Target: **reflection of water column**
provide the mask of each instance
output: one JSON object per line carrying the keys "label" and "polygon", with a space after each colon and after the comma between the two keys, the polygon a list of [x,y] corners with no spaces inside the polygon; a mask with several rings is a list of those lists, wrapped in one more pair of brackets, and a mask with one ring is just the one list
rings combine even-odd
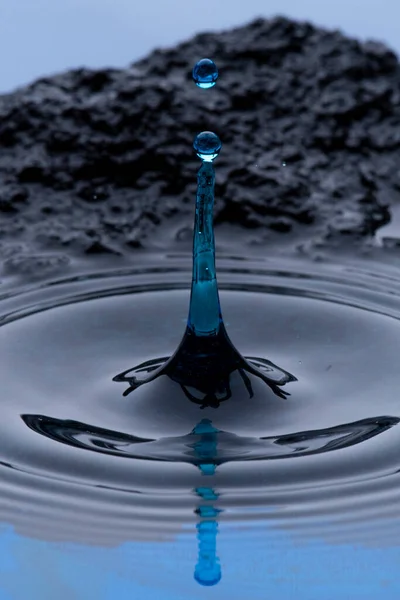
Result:
{"label": "reflection of water column", "polygon": [[[209,486],[195,488],[196,493],[202,501],[195,512],[199,515],[200,521],[197,525],[198,551],[198,561],[194,573],[195,580],[203,586],[212,586],[217,584],[222,577],[220,563],[217,555],[216,542],[218,531],[218,515],[221,511],[212,505],[218,498],[218,494]],[[199,441],[193,445],[196,455],[200,460],[199,469],[204,476],[213,476],[216,470],[217,440],[218,431],[214,428],[209,420],[203,419],[192,432],[200,436]]]}
{"label": "reflection of water column", "polygon": [[[200,505],[196,511],[200,518],[200,522],[197,525],[198,549],[198,561],[195,568],[194,577],[198,583],[204,586],[212,586],[218,583],[222,577],[221,568],[216,548],[216,539],[218,532],[218,524],[217,519],[220,511],[211,505]],[[211,487],[196,488],[196,493],[205,500],[213,499],[217,500],[218,496]]]}

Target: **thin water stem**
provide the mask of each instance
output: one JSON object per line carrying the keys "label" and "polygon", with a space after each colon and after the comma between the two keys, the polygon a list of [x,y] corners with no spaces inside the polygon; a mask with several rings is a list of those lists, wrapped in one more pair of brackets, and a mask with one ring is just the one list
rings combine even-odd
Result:
{"label": "thin water stem", "polygon": [[213,336],[218,334],[222,321],[215,264],[215,249],[213,221],[215,174],[212,162],[203,162],[198,172],[198,181],[195,216],[193,243],[193,268],[191,294],[188,322],[188,327],[196,336]]}

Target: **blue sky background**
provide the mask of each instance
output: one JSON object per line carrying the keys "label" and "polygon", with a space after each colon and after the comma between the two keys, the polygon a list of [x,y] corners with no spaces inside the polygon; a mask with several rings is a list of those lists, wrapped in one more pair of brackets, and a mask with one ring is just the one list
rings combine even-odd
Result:
{"label": "blue sky background", "polygon": [[399,34],[400,10],[400,0],[336,0],[329,2],[318,0],[221,0],[211,3],[191,0],[0,0],[0,93],[9,91],[40,76],[83,65],[92,67],[111,66],[124,66],[147,53],[155,47],[172,45],[200,31],[217,30],[244,23],[258,16],[270,16],[282,14],[300,19],[306,19],[330,28],[340,28],[351,35],[363,38],[374,38],[386,41],[400,54],[400,38]]}

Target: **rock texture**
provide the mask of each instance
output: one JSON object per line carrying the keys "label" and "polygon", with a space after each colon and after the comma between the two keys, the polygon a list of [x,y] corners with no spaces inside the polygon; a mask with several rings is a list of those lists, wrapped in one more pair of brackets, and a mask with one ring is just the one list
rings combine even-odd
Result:
{"label": "rock texture", "polygon": [[[201,130],[212,130],[220,135],[224,145],[217,164],[216,225],[231,224],[253,231],[260,241],[292,240],[296,248],[336,245],[347,239],[356,245],[371,237],[378,228],[390,220],[389,204],[400,199],[400,71],[396,55],[379,43],[361,43],[311,25],[279,18],[271,20],[258,20],[246,26],[218,34],[202,34],[172,49],[158,50],[126,70],[78,70],[45,79],[0,98],[0,241],[5,270],[29,269],[29,259],[46,269],[53,261],[45,253],[51,250],[62,265],[66,255],[107,253],[122,254],[151,245],[168,222],[178,224],[174,232],[179,240],[192,223],[198,159],[192,148],[193,137]],[[215,59],[221,74],[215,89],[201,90],[191,81],[191,68],[204,55]]]}

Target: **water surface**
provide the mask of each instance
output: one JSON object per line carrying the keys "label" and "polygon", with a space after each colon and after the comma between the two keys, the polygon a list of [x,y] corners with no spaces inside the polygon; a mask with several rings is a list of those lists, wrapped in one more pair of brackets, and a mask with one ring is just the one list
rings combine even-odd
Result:
{"label": "water surface", "polygon": [[[176,349],[186,323],[190,275],[188,256],[148,256],[136,268],[85,270],[75,276],[19,285],[5,283],[0,303],[0,337],[2,396],[2,419],[0,423],[0,517],[3,524],[0,540],[4,558],[0,571],[0,598],[105,598],[237,598],[262,599],[268,594],[284,598],[331,599],[339,597],[396,599],[400,590],[396,575],[399,562],[399,421],[397,349],[400,341],[400,277],[396,267],[346,261],[346,265],[222,257],[218,262],[221,302],[229,335],[244,356],[262,358],[295,376],[285,387],[286,398],[270,393],[233,411],[190,404],[170,410],[161,397],[122,396],[126,386],[113,380],[115,375],[142,362],[168,356]],[[202,587],[194,579],[196,565],[204,565],[201,524],[211,523],[213,559],[222,579],[213,587]]]}

